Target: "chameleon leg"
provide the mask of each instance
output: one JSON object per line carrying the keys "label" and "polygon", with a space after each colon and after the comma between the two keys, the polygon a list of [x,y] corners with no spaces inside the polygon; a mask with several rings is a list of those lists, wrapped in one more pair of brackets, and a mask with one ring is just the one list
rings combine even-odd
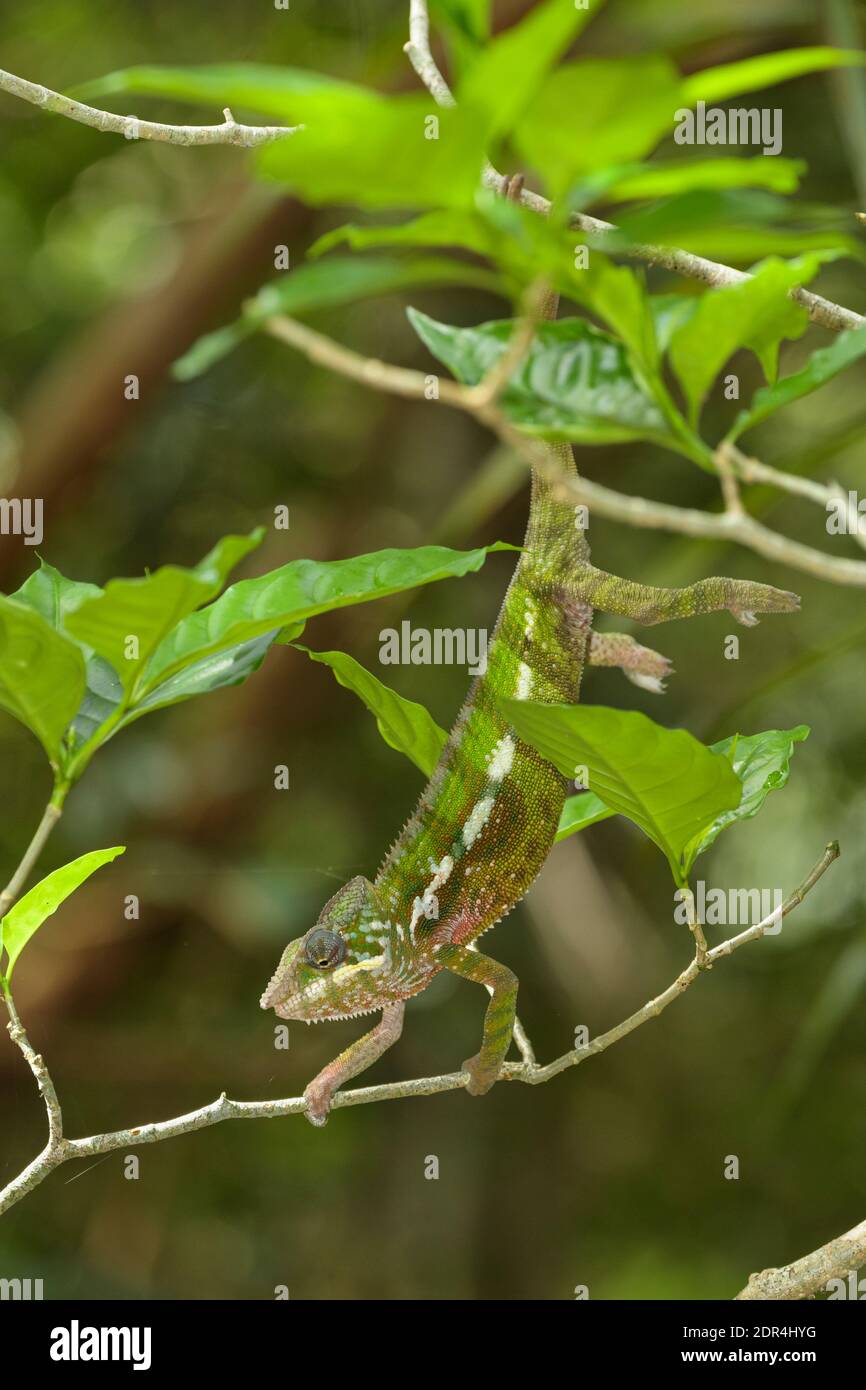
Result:
{"label": "chameleon leg", "polygon": [[473,949],[455,946],[443,955],[443,962],[447,969],[460,976],[485,985],[491,997],[485,1015],[481,1048],[477,1054],[463,1062],[461,1070],[469,1072],[471,1079],[466,1088],[470,1095],[482,1095],[492,1087],[498,1077],[512,1038],[516,1011],[518,979],[510,969]]}
{"label": "chameleon leg", "polygon": [[751,581],[717,577],[703,579],[688,587],[679,589],[656,588],[608,574],[590,565],[580,571],[580,594],[594,607],[603,611],[631,618],[646,625],[728,609],[740,623],[750,626],[757,622],[756,613],[776,613],[797,611],[800,601],[796,594]]}
{"label": "chameleon leg", "polygon": [[618,633],[601,634],[592,632],[588,656],[589,664],[593,666],[620,667],[629,679],[641,687],[657,693],[664,692],[663,679],[671,674],[672,668],[667,658],[651,649],[644,647],[629,635]]}
{"label": "chameleon leg", "polygon": [[325,1125],[334,1094],[344,1082],[366,1069],[400,1038],[402,1030],[405,1005],[402,1001],[384,1006],[381,1021],[369,1032],[353,1043],[313,1079],[304,1091],[307,1118],[316,1126]]}

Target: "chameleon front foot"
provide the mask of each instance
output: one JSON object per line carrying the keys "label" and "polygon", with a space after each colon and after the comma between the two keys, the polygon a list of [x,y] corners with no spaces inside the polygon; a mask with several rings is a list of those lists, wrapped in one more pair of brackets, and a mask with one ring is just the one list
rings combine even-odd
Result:
{"label": "chameleon front foot", "polygon": [[384,1005],[381,1021],[376,1027],[352,1044],[309,1083],[304,1092],[305,1114],[308,1120],[317,1127],[325,1126],[336,1093],[344,1083],[366,1069],[386,1051],[401,1035],[405,1004],[401,1001]]}
{"label": "chameleon front foot", "polygon": [[318,1078],[307,1086],[303,1094],[305,1105],[304,1114],[308,1121],[316,1127],[323,1127],[327,1122],[331,1106],[333,1091],[325,1087],[317,1085]]}

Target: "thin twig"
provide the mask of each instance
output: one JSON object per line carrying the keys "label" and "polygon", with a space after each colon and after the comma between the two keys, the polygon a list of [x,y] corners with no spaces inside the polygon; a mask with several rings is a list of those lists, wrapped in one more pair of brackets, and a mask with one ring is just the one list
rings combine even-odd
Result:
{"label": "thin twig", "polygon": [[12,1040],[22,1053],[34,1077],[46,1108],[49,1130],[48,1142],[45,1153],[59,1153],[63,1140],[63,1126],[61,1109],[54,1084],[43,1058],[32,1046],[22,1025],[7,981],[3,978],[0,983],[9,1018],[7,1030]]}
{"label": "thin twig", "polygon": [[0,918],[2,918],[17,899],[48,839],[62,814],[62,793],[59,800],[56,794],[46,807],[38,827],[19,864],[12,877],[0,895]]}
{"label": "thin twig", "polygon": [[732,451],[730,446],[721,445],[715,452],[714,459],[720,482],[725,511],[727,514],[738,518],[743,515],[744,509],[740,493],[739,480],[739,475],[732,457]]}
{"label": "thin twig", "polygon": [[168,124],[144,120],[132,115],[121,115],[101,110],[0,69],[0,90],[46,110],[103,132],[114,133],[131,140],[149,140],[180,146],[228,145],[250,147],[269,143],[295,133],[304,127],[252,126],[237,123],[227,107],[224,111],[224,122],[219,125],[196,126]]}
{"label": "thin twig", "polygon": [[[471,414],[490,427],[510,447],[532,467],[556,484],[562,496],[587,506],[598,515],[631,526],[736,543],[768,559],[835,584],[866,588],[866,561],[831,556],[772,531],[750,515],[725,512],[714,514],[622,494],[599,483],[564,475],[550,452],[516,429],[495,405],[479,409],[472,389],[443,377],[438,383],[438,399]],[[310,361],[372,388],[418,400],[429,400],[429,376],[415,370],[396,366],[360,354],[287,316],[275,316],[261,325],[269,334],[302,352]]]}
{"label": "thin twig", "polygon": [[723,442],[715,453],[718,464],[724,456],[739,480],[751,484],[765,484],[814,502],[826,510],[830,505],[841,503],[845,510],[847,531],[862,548],[866,548],[866,520],[858,513],[856,499],[839,484],[834,481],[824,483],[810,478],[784,472],[744,454],[734,445]]}
{"label": "thin twig", "polygon": [[530,1069],[538,1064],[533,1046],[519,1018],[515,1016],[513,1032],[513,1040],[521,1056],[523,1064]]}
{"label": "thin twig", "polygon": [[[60,1136],[0,1192],[0,1215],[40,1184],[52,1171],[71,1159],[86,1158],[180,1136],[231,1119],[275,1118],[305,1113],[304,1097],[265,1101],[235,1101],[222,1094],[216,1101],[176,1118],[71,1141]],[[656,1018],[703,973],[695,958],[666,990],[609,1031],[543,1066],[537,1065],[522,1027],[514,1031],[523,1059],[520,1063],[506,1063],[498,1080],[538,1085],[606,1050],[651,1019]],[[463,1071],[336,1093],[331,1108],[336,1109],[388,1100],[432,1095],[465,1088],[470,1076]],[[743,945],[759,939],[799,904],[839,855],[839,845],[835,842],[828,845],[812,870],[784,904],[759,922],[709,952],[706,962],[711,965]],[[39,1084],[48,1106],[53,1087],[48,1092]]]}
{"label": "thin twig", "polygon": [[430,44],[428,8],[424,0],[410,0],[409,41],[403,46],[412,65],[424,85],[434,98],[437,104],[443,107],[454,107],[456,103],[448,85],[432,55]]}
{"label": "thin twig", "polygon": [[680,896],[685,908],[687,922],[695,943],[695,964],[702,970],[710,968],[708,947],[702,924],[697,914],[693,890],[687,885],[680,889]]}
{"label": "thin twig", "polygon": [[543,280],[539,280],[528,288],[523,300],[523,308],[504,351],[492,367],[477,385],[468,389],[470,400],[475,411],[482,412],[496,405],[509,380],[525,358],[535,335],[536,327],[544,305],[550,294],[549,284]]}

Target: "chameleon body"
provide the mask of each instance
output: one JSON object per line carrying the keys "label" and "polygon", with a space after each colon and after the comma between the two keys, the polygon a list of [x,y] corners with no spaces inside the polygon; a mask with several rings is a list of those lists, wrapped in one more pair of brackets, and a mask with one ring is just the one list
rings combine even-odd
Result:
{"label": "chameleon body", "polygon": [[[727,608],[743,623],[753,622],[755,613],[790,611],[799,605],[795,595],[746,581],[716,578],[679,590],[655,589],[603,573],[591,565],[586,534],[578,525],[574,506],[558,496],[553,483],[534,472],[527,538],[494,630],[485,673],[476,679],[417,807],[384,860],[374,882],[355,877],[326,904],[315,927],[289,944],[260,1003],[284,1018],[312,1021],[383,1012],[379,1024],[326,1067],[305,1090],[308,1119],[324,1124],[335,1090],[378,1058],[401,1034],[405,1001],[425,988],[442,968],[484,985],[490,994],[479,1053],[462,1064],[470,1094],[483,1094],[496,1080],[513,1034],[518,981],[511,970],[479,952],[474,943],[521,899],[540,870],[552,846],[567,792],[567,780],[509,727],[496,702],[502,696],[551,703],[576,703],[585,665],[618,665],[637,683],[660,691],[668,661],[623,634],[592,634],[594,608],[651,623]],[[561,475],[577,477],[570,445],[546,445]]]}

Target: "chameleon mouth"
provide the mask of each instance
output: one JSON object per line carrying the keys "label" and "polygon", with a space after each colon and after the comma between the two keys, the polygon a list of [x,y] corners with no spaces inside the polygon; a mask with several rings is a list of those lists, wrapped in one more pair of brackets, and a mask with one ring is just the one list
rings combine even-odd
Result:
{"label": "chameleon mouth", "polygon": [[260,998],[260,1007],[264,1010],[275,1008],[281,996],[281,982],[276,974],[271,980],[267,988]]}

